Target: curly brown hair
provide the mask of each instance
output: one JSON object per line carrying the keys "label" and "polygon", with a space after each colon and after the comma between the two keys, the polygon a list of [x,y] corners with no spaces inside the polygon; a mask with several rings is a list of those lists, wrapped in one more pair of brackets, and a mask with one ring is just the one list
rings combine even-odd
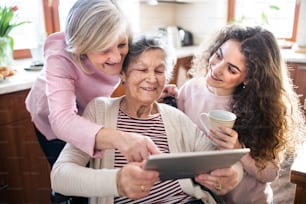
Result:
{"label": "curly brown hair", "polygon": [[[278,162],[286,156],[291,155],[296,153],[297,146],[303,142],[306,133],[305,126],[305,118],[300,106],[298,97],[293,88],[293,83],[289,76],[288,70],[282,59],[280,50],[276,39],[271,32],[258,26],[254,27],[243,27],[236,25],[228,25],[221,30],[209,47],[194,57],[192,68],[189,73],[193,76],[205,76],[208,70],[208,60],[219,48],[222,44],[231,39],[240,42],[241,48],[241,53],[245,56],[247,73],[245,81],[246,85],[242,84],[238,85],[234,91],[231,105],[232,111],[237,115],[237,119],[234,128],[239,134],[239,142],[250,148],[252,158],[255,159],[257,166],[264,168],[267,161],[273,161]],[[202,46],[200,50],[204,50]]]}

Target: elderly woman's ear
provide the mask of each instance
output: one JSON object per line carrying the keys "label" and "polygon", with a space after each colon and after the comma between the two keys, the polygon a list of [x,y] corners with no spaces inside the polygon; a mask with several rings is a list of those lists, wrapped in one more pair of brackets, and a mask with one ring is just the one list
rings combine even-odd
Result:
{"label": "elderly woman's ear", "polygon": [[122,72],[121,70],[120,74],[121,84],[124,85],[126,80],[126,76],[123,70]]}

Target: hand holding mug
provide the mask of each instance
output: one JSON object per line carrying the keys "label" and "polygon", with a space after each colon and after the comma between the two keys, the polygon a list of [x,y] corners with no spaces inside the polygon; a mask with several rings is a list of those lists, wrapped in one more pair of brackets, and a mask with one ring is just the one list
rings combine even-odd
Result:
{"label": "hand holding mug", "polygon": [[[232,129],[234,125],[236,119],[236,115],[233,113],[228,111],[222,110],[212,110],[207,113],[204,113],[200,114],[200,121],[204,129],[211,141],[221,149],[226,149],[241,148],[241,145],[239,144],[238,137],[238,133],[234,130]],[[204,120],[204,116],[205,117],[207,118],[207,122],[205,124]]]}

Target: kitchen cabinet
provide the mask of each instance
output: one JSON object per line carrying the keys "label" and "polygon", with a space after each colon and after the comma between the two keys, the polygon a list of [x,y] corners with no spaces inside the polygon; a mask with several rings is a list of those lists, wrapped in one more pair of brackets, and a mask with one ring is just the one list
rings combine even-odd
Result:
{"label": "kitchen cabinet", "polygon": [[28,90],[19,91],[0,95],[0,204],[19,204],[26,203],[47,204],[51,204],[50,197],[50,181],[49,177],[50,173],[50,167],[44,155],[36,138],[30,116],[26,110],[24,102],[28,92]]}
{"label": "kitchen cabinet", "polygon": [[[296,185],[295,199],[294,204],[306,203],[306,196],[305,198],[306,190],[306,179],[305,162],[306,156],[305,158],[306,148],[306,142],[302,150],[298,155],[298,157],[294,162],[293,166],[291,170],[291,174],[290,181]],[[305,102],[306,94],[306,63],[296,63],[288,62],[287,64],[290,71],[290,75],[294,83],[296,92],[300,95],[300,101],[304,109],[305,117],[306,115],[306,100]]]}
{"label": "kitchen cabinet", "polygon": [[305,197],[306,191],[306,171],[305,167],[306,153],[306,144],[305,142],[303,149],[298,153],[298,157],[295,160],[291,170],[291,174],[290,181],[296,185],[295,199],[294,204],[302,204],[306,203],[306,195]]}
{"label": "kitchen cabinet", "polygon": [[287,65],[290,71],[290,76],[292,79],[295,86],[296,93],[300,95],[300,102],[302,106],[304,109],[305,117],[306,115],[306,106],[305,102],[306,96],[306,63],[299,63],[287,62]]}
{"label": "kitchen cabinet", "polygon": [[[178,76],[179,76],[179,72],[181,68],[187,72],[191,67],[191,62],[193,58],[193,55],[188,55],[190,56],[186,56],[178,58],[175,66],[173,70],[172,77],[170,84],[174,84],[179,85]],[[191,76],[187,76],[187,74],[186,73],[185,79],[189,78]]]}

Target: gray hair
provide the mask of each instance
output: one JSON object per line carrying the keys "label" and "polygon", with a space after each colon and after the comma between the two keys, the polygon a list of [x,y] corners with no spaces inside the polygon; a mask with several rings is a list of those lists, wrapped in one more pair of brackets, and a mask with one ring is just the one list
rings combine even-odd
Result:
{"label": "gray hair", "polygon": [[144,52],[151,49],[158,49],[162,50],[165,54],[165,70],[167,82],[169,82],[172,76],[172,73],[174,66],[176,62],[176,58],[174,52],[174,51],[170,45],[168,45],[166,39],[161,35],[157,33],[155,34],[151,34],[145,33],[147,34],[142,34],[135,37],[133,39],[129,46],[129,51],[123,63],[123,69],[122,67],[123,72],[126,72],[129,65],[134,59],[136,59]]}
{"label": "gray hair", "polygon": [[66,50],[71,53],[76,62],[80,65],[83,71],[88,72],[82,61],[82,56],[90,51],[101,51],[109,48],[119,39],[120,35],[125,34],[129,37],[131,37],[131,31],[129,22],[115,2],[110,0],[78,0],[72,7],[69,12],[67,17],[65,30],[66,40]]}

